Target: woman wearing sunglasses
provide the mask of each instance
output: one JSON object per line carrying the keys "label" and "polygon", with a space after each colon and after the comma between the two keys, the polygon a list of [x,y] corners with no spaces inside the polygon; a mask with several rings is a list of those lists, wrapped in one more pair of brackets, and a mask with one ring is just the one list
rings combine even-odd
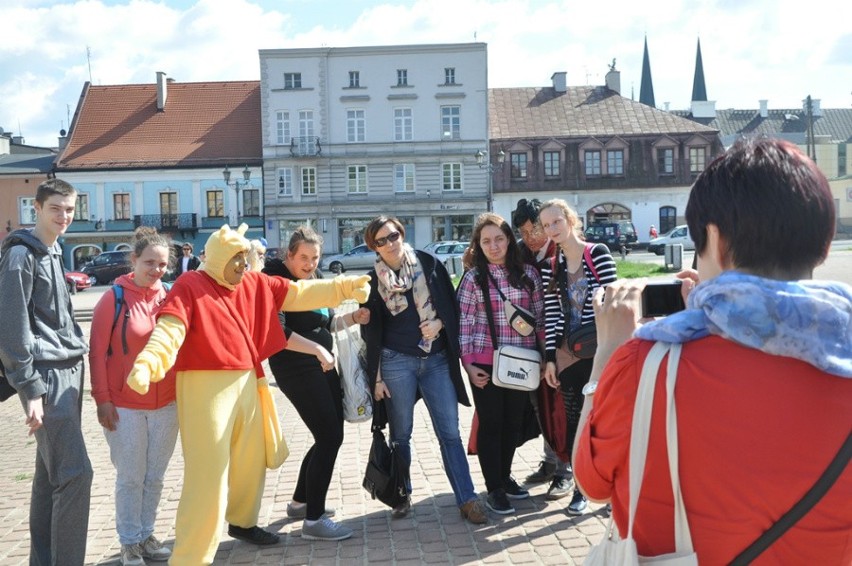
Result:
{"label": "woman wearing sunglasses", "polygon": [[[412,434],[414,406],[419,397],[423,398],[438,436],[445,470],[462,516],[472,523],[481,524],[488,520],[474,490],[467,459],[459,432],[457,403],[470,405],[459,366],[458,316],[452,283],[444,265],[429,253],[414,250],[404,242],[405,230],[400,221],[394,217],[379,216],[368,225],[364,234],[366,245],[378,254],[371,276],[371,292],[366,306],[370,311],[370,324],[361,328],[367,347],[367,368],[376,400],[385,400],[389,423],[390,441],[397,444],[407,466],[411,464],[410,438]],[[406,517],[410,509],[410,496],[392,511],[393,518]]]}

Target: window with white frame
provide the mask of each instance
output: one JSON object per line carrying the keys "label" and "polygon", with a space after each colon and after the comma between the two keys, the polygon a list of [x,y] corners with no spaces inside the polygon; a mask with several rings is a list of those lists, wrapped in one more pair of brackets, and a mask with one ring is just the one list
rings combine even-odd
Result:
{"label": "window with white frame", "polygon": [[514,179],[525,179],[527,176],[527,159],[528,157],[526,153],[512,153],[510,157],[511,165],[511,177]]}
{"label": "window with white frame", "polygon": [[367,165],[355,165],[348,167],[348,194],[367,194]]}
{"label": "window with white frame", "polygon": [[313,110],[303,110],[299,112],[299,134],[300,138],[299,143],[299,150],[301,155],[310,155],[314,150],[315,145],[314,134],[314,127]]}
{"label": "window with white frame", "polygon": [[85,193],[78,193],[76,203],[74,214],[74,221],[90,221],[89,212],[89,195]]}
{"label": "window with white frame", "polygon": [[257,189],[245,189],[241,191],[242,207],[242,215],[245,216],[260,217],[260,191]]}
{"label": "window with white frame", "polygon": [[460,191],[462,188],[462,163],[444,163],[442,166],[442,187],[443,191]]}
{"label": "window with white frame", "polygon": [[35,198],[19,198],[19,222],[21,225],[36,224]]}
{"label": "window with white frame", "polygon": [[349,88],[360,88],[360,71],[349,71]]}
{"label": "window with white frame", "polygon": [[444,84],[449,85],[455,84],[456,80],[455,68],[448,68],[444,68],[445,78]]}
{"label": "window with white frame", "polygon": [[674,148],[659,148],[657,151],[657,170],[660,175],[670,175],[674,173]]}
{"label": "window with white frame", "polygon": [[414,164],[406,163],[408,164],[394,164],[394,189],[396,193],[415,192],[415,168]]}
{"label": "window with white frame", "polygon": [[131,220],[131,214],[130,193],[113,193],[113,216],[114,220]]}
{"label": "window with white frame", "polygon": [[560,175],[560,152],[556,151],[545,151],[543,155],[544,167],[544,175],[547,177],[556,177]]}
{"label": "window with white frame", "polygon": [[276,141],[278,145],[288,145],[291,139],[290,120],[289,112],[285,111],[276,111]]}
{"label": "window with white frame", "polygon": [[444,139],[460,139],[460,106],[441,106],[441,121],[442,135]]}
{"label": "window with white frame", "polygon": [[290,89],[298,89],[302,88],[302,80],[301,73],[284,73],[284,88],[289,90]]}
{"label": "window with white frame", "polygon": [[350,143],[361,142],[365,142],[365,111],[362,109],[349,109],[347,112],[347,141]]}
{"label": "window with white frame", "polygon": [[690,173],[694,175],[700,174],[704,170],[706,163],[706,147],[689,147]]}
{"label": "window with white frame", "polygon": [[601,152],[598,150],[588,150],[584,152],[585,176],[597,176],[601,175]]}
{"label": "window with white frame", "polygon": [[316,168],[314,167],[304,167],[301,169],[302,185],[302,195],[309,196],[316,195],[317,191]]}
{"label": "window with white frame", "polygon": [[224,190],[210,190],[206,192],[206,203],[207,217],[213,217],[220,218],[224,217]]}
{"label": "window with white frame", "polygon": [[394,111],[394,137],[395,141],[411,141],[413,138],[413,125],[412,108],[396,108]]}
{"label": "window with white frame", "polygon": [[293,192],[293,187],[292,170],[289,168],[280,168],[277,170],[277,174],[278,196],[292,196]]}
{"label": "window with white frame", "polygon": [[621,176],[624,175],[624,151],[621,149],[617,149],[613,150],[607,150],[607,175]]}
{"label": "window with white frame", "polygon": [[397,69],[397,86],[408,86],[408,78],[407,69]]}

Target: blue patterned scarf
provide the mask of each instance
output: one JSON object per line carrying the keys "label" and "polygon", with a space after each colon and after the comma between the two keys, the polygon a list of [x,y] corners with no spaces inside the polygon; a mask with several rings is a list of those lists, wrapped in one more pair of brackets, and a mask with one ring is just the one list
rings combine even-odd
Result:
{"label": "blue patterned scarf", "polygon": [[673,343],[681,343],[702,338],[712,334],[773,355],[784,356],[804,361],[828,373],[852,379],[852,287],[843,283],[811,280],[795,281],[779,281],[728,270],[715,278],[700,284],[690,293],[686,310],[641,326],[633,335],[641,339]]}

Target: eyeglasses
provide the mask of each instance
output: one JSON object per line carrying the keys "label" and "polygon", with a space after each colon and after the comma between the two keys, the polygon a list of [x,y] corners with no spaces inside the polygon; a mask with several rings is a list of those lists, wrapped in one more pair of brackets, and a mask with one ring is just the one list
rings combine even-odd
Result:
{"label": "eyeglasses", "polygon": [[395,242],[400,239],[401,233],[395,230],[385,237],[375,239],[375,245],[378,249],[384,246],[389,242]]}

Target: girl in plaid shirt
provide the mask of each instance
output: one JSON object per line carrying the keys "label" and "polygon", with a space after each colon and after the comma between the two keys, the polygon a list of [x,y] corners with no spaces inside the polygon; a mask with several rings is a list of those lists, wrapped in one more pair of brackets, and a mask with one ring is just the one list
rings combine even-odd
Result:
{"label": "girl in plaid shirt", "polygon": [[[506,514],[515,512],[508,499],[522,499],[530,496],[511,476],[511,465],[522,429],[524,410],[529,397],[527,392],[497,387],[490,380],[493,349],[487,312],[483,306],[487,299],[490,303],[498,345],[513,345],[536,349],[538,338],[543,338],[543,292],[539,276],[535,268],[524,263],[520,248],[508,223],[498,214],[484,213],[478,219],[471,240],[473,268],[467,272],[460,283],[457,295],[460,311],[460,348],[463,365],[469,377],[479,420],[477,441],[478,457],[488,492],[487,505],[495,513]],[[508,324],[496,285],[513,304],[530,310],[537,318],[536,333],[523,337]]]}

